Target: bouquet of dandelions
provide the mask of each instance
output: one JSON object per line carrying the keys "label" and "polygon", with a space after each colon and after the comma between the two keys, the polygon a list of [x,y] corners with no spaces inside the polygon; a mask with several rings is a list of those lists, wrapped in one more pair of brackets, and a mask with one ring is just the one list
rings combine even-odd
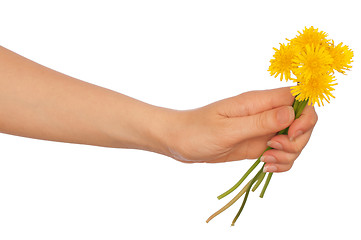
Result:
{"label": "bouquet of dandelions", "polygon": [[[345,74],[345,70],[350,70],[353,56],[353,51],[347,46],[342,43],[335,45],[333,40],[327,38],[328,34],[313,27],[306,28],[291,40],[287,39],[287,44],[281,44],[279,49],[274,48],[275,51],[274,58],[270,60],[271,64],[268,71],[277,78],[280,74],[280,79],[291,80],[298,85],[291,87],[291,92],[295,97],[293,105],[295,113],[295,119],[299,117],[307,104],[311,105],[318,104],[318,106],[323,105],[323,101],[329,102],[330,98],[334,98],[332,92],[336,84],[334,75],[335,71]],[[244,207],[248,197],[250,190],[255,191],[266,177],[265,183],[260,194],[261,199],[263,197],[272,177],[273,173],[269,173],[263,172],[264,164],[261,168],[255,175],[231,201],[207,219],[207,223],[216,216],[231,206],[243,195],[245,196],[242,204],[232,223],[233,227]],[[264,152],[273,148],[268,147],[235,185],[227,191],[217,197],[221,199],[229,194],[239,187],[252,171],[257,167]],[[288,127],[278,133],[279,134],[288,134]]]}

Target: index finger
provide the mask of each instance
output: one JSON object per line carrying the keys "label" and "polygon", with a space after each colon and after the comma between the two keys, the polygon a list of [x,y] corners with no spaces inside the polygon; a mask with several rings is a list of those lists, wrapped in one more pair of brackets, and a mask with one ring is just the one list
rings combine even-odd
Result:
{"label": "index finger", "polygon": [[253,91],[247,92],[231,98],[226,102],[232,110],[231,112],[227,114],[229,117],[233,117],[248,116],[257,114],[265,111],[284,106],[291,106],[294,100],[294,95],[293,97],[288,86],[283,88],[265,90]]}

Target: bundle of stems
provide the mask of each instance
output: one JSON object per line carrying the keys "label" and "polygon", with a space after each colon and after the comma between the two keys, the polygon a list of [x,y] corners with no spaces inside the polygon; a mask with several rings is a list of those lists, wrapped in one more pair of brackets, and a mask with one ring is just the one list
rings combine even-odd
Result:
{"label": "bundle of stems", "polygon": [[[269,184],[273,174],[272,172],[269,173],[263,172],[264,164],[261,168],[255,175],[243,188],[232,200],[219,210],[213,214],[207,219],[207,223],[215,217],[227,209],[231,206],[240,198],[245,195],[241,206],[238,212],[234,218],[232,222],[233,227],[235,223],[243,210],[248,198],[251,189],[254,193],[263,181],[267,174],[267,177],[264,185],[259,197],[263,198],[266,190]],[[228,190],[222,194],[217,197],[219,200],[225,197],[231,193],[238,188],[253,171],[254,171],[261,161],[260,160],[264,153],[272,148],[268,146],[265,150],[248,170],[236,184]],[[303,110],[307,104],[309,100],[300,101],[295,98],[293,105],[292,104],[295,114],[295,120],[301,116]],[[277,133],[279,135],[288,135],[288,128],[284,129]]]}

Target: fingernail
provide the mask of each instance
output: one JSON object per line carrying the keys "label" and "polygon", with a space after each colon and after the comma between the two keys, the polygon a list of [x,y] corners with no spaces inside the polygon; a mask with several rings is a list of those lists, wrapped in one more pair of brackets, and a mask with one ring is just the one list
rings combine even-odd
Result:
{"label": "fingernail", "polygon": [[263,171],[264,172],[273,172],[277,171],[277,167],[275,166],[271,166],[273,165],[269,166],[264,166]]}
{"label": "fingernail", "polygon": [[288,107],[284,107],[277,112],[277,120],[278,120],[280,124],[285,124],[290,122],[290,120],[294,118],[294,111],[292,107],[290,106],[286,106]]}
{"label": "fingernail", "polygon": [[269,155],[267,156],[262,156],[260,159],[260,161],[264,162],[273,163],[271,162],[276,162],[276,161],[275,157]]}
{"label": "fingernail", "polygon": [[267,144],[269,147],[279,150],[283,150],[283,147],[279,142],[275,141],[268,141]]}
{"label": "fingernail", "polygon": [[296,131],[296,133],[292,136],[290,137],[290,141],[292,141],[303,134],[303,131],[300,130]]}

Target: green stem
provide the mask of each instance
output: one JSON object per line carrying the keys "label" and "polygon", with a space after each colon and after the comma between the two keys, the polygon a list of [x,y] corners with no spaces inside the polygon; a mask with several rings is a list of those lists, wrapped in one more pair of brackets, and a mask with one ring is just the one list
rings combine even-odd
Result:
{"label": "green stem", "polygon": [[301,115],[304,109],[308,103],[308,100],[300,101],[300,102],[297,100],[295,101],[299,102],[297,109],[295,109],[295,119],[299,118]]}
{"label": "green stem", "polygon": [[298,100],[294,99],[293,107],[295,111],[298,109],[298,106],[300,102]]}
{"label": "green stem", "polygon": [[266,178],[265,184],[261,192],[260,197],[260,198],[264,198],[263,197],[268,186],[273,174],[271,171],[269,174],[268,172],[267,180]]}
{"label": "green stem", "polygon": [[247,191],[248,187],[251,183],[252,180],[250,180],[236,196],[228,203],[216,212],[209,217],[206,221],[207,223],[215,217],[227,209],[232,205]]}
{"label": "green stem", "polygon": [[248,198],[248,196],[252,186],[259,177],[263,172],[263,167],[262,167],[251,181],[251,183],[249,185],[243,201],[241,206],[238,212],[232,222],[231,226],[234,226],[235,223],[243,210]]}
{"label": "green stem", "polygon": [[277,135],[284,135],[288,134],[289,127],[286,128],[278,132]]}
{"label": "green stem", "polygon": [[262,182],[266,174],[265,172],[262,172],[253,188],[252,189],[253,192],[256,191],[259,186]]}
{"label": "green stem", "polygon": [[233,191],[239,187],[248,176],[257,166],[260,162],[260,159],[264,152],[266,152],[268,150],[272,149],[271,147],[267,147],[267,148],[261,155],[257,160],[248,170],[236,184],[228,190],[216,198],[221,199],[233,192]]}

